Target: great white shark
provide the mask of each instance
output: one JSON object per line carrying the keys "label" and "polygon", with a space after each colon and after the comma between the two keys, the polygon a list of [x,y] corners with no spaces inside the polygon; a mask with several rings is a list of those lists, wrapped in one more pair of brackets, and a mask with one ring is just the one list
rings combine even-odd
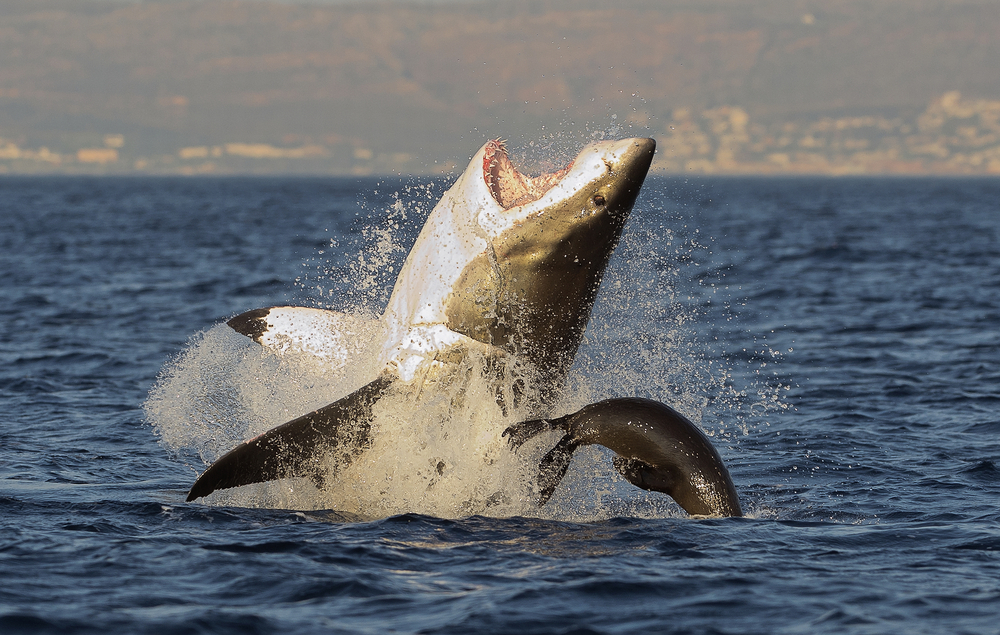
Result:
{"label": "great white shark", "polygon": [[[380,323],[379,373],[370,383],[329,405],[292,420],[239,445],[212,464],[194,483],[186,500],[192,501],[216,490],[294,476],[309,477],[321,485],[329,475],[329,455],[343,466],[366,448],[375,403],[391,392],[414,399],[423,391],[445,383],[467,381],[470,358],[475,358],[493,385],[497,402],[505,412],[514,407],[527,418],[548,417],[582,340],[604,272],[649,169],[655,150],[655,140],[635,138],[589,144],[565,169],[531,178],[517,171],[502,140],[489,140],[472,158],[468,167],[432,210],[401,269]],[[228,321],[233,329],[278,352],[292,345],[310,349],[334,365],[349,364],[354,344],[341,334],[356,326],[351,315],[319,309],[287,306],[251,310]]]}

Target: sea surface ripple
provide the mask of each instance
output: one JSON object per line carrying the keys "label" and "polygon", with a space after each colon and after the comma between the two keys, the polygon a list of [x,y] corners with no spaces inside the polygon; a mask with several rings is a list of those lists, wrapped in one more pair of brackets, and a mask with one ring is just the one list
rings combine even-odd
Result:
{"label": "sea surface ripple", "polygon": [[[993,179],[649,179],[608,272],[580,365],[592,378],[644,369],[614,342],[648,336],[634,351],[663,350],[684,376],[650,392],[703,397],[702,423],[714,436],[749,513],[744,519],[690,519],[679,513],[644,518],[592,494],[580,480],[572,501],[613,511],[587,519],[397,516],[365,519],[341,512],[217,507],[182,502],[202,463],[162,448],[141,407],[161,368],[194,334],[246,309],[285,303],[310,304],[349,296],[378,310],[422,218],[417,210],[404,218],[391,212],[416,197],[430,205],[445,184],[373,179],[233,178],[4,178],[0,185],[0,295],[5,303],[0,345],[0,633],[742,633],[1000,633],[1000,181]],[[365,296],[349,285],[357,253],[375,240],[369,228],[385,222],[400,224],[389,266],[370,270],[375,282]],[[671,280],[663,322],[628,324],[632,309],[664,271]]]}

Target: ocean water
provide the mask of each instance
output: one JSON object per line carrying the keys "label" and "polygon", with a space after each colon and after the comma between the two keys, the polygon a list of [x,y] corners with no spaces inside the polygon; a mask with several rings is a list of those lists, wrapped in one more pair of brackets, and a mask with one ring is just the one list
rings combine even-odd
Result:
{"label": "ocean water", "polygon": [[[622,484],[599,449],[583,452],[549,505],[539,510],[529,499],[491,508],[476,497],[484,492],[438,484],[383,506],[327,507],[323,497],[282,497],[274,488],[185,504],[186,491],[209,459],[247,431],[252,413],[323,397],[315,376],[267,367],[253,347],[216,325],[241,311],[278,304],[322,306],[368,314],[379,312],[409,245],[446,181],[360,179],[4,178],[0,183],[0,617],[0,633],[905,633],[1000,633],[1000,181],[949,179],[652,179],[648,180],[611,263],[562,406],[608,396],[652,396],[685,411],[711,435],[732,474],[747,517],[723,519],[689,518],[667,498]],[[174,421],[171,410],[149,409],[151,389],[179,386],[173,404],[223,393],[205,429]],[[397,468],[411,487],[422,483],[401,455]],[[427,437],[414,444],[414,453],[442,451]]]}

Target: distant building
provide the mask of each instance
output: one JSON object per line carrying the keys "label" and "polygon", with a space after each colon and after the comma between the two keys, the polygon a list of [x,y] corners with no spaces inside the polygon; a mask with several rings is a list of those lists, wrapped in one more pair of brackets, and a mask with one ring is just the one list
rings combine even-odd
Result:
{"label": "distant building", "polygon": [[101,164],[105,164],[117,162],[119,158],[118,150],[111,148],[86,148],[77,150],[77,161],[81,163]]}

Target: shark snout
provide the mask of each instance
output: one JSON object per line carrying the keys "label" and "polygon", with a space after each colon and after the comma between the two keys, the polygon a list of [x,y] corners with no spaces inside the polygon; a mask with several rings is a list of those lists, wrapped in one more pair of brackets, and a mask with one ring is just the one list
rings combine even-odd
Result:
{"label": "shark snout", "polygon": [[656,142],[649,138],[631,138],[622,140],[599,142],[588,147],[581,154],[581,166],[592,165],[591,169],[600,171],[596,181],[600,184],[594,194],[592,200],[596,207],[603,209],[611,217],[623,222],[631,210],[649,169],[655,152]]}
{"label": "shark snout", "polygon": [[640,179],[645,177],[655,153],[656,143],[653,138],[632,138],[613,142],[606,151],[606,160],[610,163],[612,171],[638,175]]}

